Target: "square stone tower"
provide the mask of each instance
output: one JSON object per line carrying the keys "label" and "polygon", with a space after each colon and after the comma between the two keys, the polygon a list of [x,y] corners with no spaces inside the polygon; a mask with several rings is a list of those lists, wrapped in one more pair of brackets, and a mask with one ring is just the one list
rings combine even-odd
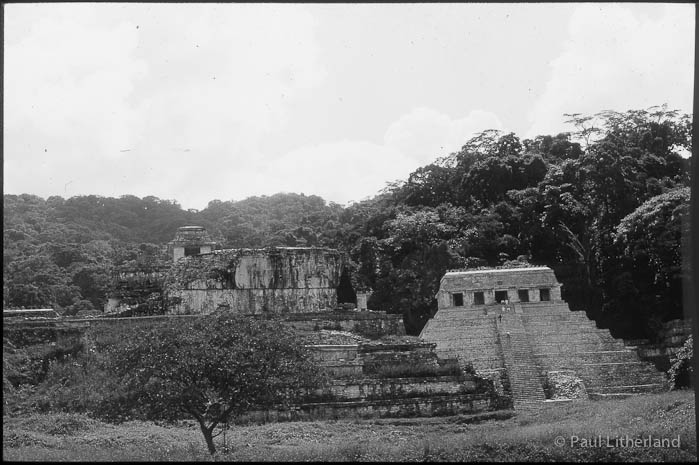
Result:
{"label": "square stone tower", "polygon": [[168,251],[172,256],[174,262],[183,257],[208,253],[211,253],[215,245],[205,228],[200,226],[183,226],[178,229],[174,239],[168,243]]}

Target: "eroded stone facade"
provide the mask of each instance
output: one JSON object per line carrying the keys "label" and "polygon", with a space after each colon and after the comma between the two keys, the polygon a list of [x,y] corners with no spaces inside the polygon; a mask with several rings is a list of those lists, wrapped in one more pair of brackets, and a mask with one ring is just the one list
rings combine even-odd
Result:
{"label": "eroded stone facade", "polygon": [[[214,250],[215,243],[204,228],[199,226],[185,226],[178,229],[174,239],[167,244],[171,261],[145,267],[141,266],[123,267],[114,272],[114,282],[105,307],[105,313],[127,316],[160,314],[207,314],[220,309],[227,309],[239,314],[281,314],[329,310],[338,307],[338,290],[345,271],[346,256],[337,250],[314,247],[274,247],[259,249],[238,249]],[[350,278],[346,274],[342,285],[351,290]]]}
{"label": "eroded stone facade", "polygon": [[332,309],[337,306],[337,291],[344,267],[345,259],[341,253],[332,249],[309,247],[275,247],[263,249],[240,249],[222,250],[182,258],[173,264],[165,279],[165,291],[168,313],[177,314],[209,313],[224,308],[241,314],[317,312]]}

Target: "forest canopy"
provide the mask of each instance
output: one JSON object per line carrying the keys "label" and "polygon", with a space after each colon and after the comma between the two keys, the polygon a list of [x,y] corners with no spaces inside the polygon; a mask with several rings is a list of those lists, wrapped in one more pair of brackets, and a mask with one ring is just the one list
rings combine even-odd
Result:
{"label": "forest canopy", "polygon": [[574,309],[583,309],[603,327],[609,327],[616,336],[651,336],[663,320],[682,317],[682,244],[688,233],[692,117],[661,107],[623,112],[604,111],[594,115],[567,114],[571,132],[523,139],[514,134],[487,129],[465,143],[459,151],[414,170],[404,181],[390,184],[373,198],[343,207],[316,196],[290,193],[251,197],[238,201],[213,200],[201,211],[185,210],[174,200],[126,195],[116,198],[87,195],[65,199],[56,195],[46,199],[30,194],[4,195],[3,307],[52,307],[66,314],[102,308],[116,267],[164,260],[164,248],[179,226],[194,224],[206,227],[221,248],[280,246],[329,246],[348,252],[356,285],[373,289],[369,308],[403,314],[408,332],[416,335],[436,308],[435,294],[442,274],[452,268],[525,263],[550,265],[563,285],[563,296]]}

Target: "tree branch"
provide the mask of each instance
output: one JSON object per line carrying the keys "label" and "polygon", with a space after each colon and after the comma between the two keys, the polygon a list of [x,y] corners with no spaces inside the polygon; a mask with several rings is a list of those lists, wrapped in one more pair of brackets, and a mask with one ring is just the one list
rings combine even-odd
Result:
{"label": "tree branch", "polygon": [[567,245],[577,254],[582,263],[586,263],[586,249],[576,235],[562,222],[558,223],[562,229],[569,237],[570,241]]}
{"label": "tree branch", "polygon": [[216,418],[212,424],[212,429],[222,421],[226,421],[229,415],[231,414],[235,407],[235,405],[231,405],[220,415]]}

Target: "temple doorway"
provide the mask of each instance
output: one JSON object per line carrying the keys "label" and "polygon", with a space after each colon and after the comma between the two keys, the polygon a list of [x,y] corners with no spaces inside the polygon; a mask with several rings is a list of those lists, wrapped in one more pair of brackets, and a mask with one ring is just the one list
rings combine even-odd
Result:
{"label": "temple doorway", "polygon": [[348,303],[357,304],[357,300],[356,293],[352,286],[351,281],[348,270],[345,268],[341,275],[339,284],[337,288],[337,298],[338,304]]}

